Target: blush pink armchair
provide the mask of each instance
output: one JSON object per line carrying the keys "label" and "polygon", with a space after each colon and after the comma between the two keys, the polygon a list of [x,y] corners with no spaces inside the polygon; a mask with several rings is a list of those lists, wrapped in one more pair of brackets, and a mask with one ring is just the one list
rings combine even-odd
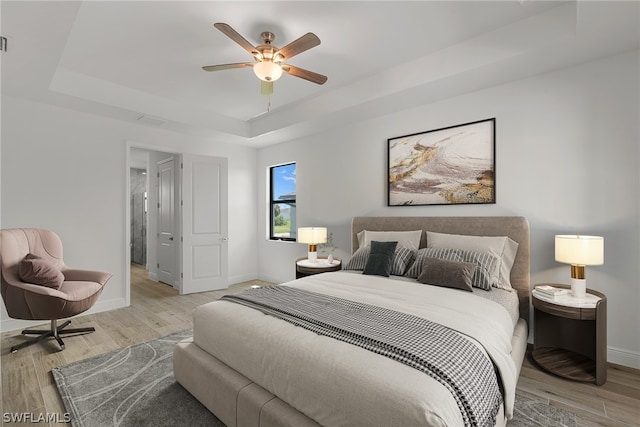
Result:
{"label": "blush pink armchair", "polygon": [[[75,316],[91,308],[98,298],[112,274],[97,271],[70,269],[63,261],[63,248],[60,238],[52,231],[30,228],[0,230],[0,242],[1,294],[8,314],[11,318],[29,320],[49,320],[52,326],[47,330],[22,330],[23,335],[38,335],[35,339],[31,339],[11,348],[11,353],[49,337],[55,338],[62,350],[65,344],[59,335],[66,334],[82,334],[96,331],[93,327],[70,329],[64,329],[72,322],[68,320],[58,326],[57,321]],[[59,282],[52,286],[25,282],[21,276],[26,258],[34,258],[51,269],[59,278]]]}

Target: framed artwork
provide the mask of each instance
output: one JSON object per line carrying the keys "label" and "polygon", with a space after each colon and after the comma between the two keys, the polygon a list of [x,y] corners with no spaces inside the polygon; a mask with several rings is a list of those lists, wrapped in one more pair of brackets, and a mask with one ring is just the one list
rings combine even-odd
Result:
{"label": "framed artwork", "polygon": [[495,118],[483,120],[388,139],[388,206],[475,204],[495,204]]}

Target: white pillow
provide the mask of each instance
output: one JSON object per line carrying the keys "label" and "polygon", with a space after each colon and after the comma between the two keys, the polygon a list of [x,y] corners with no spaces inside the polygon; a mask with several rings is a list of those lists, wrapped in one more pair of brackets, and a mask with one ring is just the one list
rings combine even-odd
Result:
{"label": "white pillow", "polygon": [[371,241],[380,241],[384,242],[389,241],[398,241],[398,247],[404,247],[413,250],[418,250],[420,245],[420,240],[423,232],[422,230],[406,231],[371,231],[365,230],[357,234],[358,241],[360,247],[371,245]]}
{"label": "white pillow", "polygon": [[442,248],[452,248],[463,249],[492,254],[498,257],[500,261],[497,264],[495,269],[492,273],[492,286],[503,289],[511,290],[510,274],[515,258],[518,247],[518,243],[506,236],[483,236],[461,235],[439,233],[427,231],[427,247]]}

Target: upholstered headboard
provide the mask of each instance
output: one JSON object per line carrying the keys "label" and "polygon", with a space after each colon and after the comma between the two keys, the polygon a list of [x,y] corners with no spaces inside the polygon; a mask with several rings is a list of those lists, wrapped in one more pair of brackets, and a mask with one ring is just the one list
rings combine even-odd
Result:
{"label": "upholstered headboard", "polygon": [[[492,236],[508,236],[519,244],[510,279],[513,288],[517,290],[520,303],[520,316],[529,323],[530,284],[530,255],[529,224],[526,218],[522,217],[354,217],[352,221],[352,254],[358,247],[357,234],[363,230],[378,231],[396,231],[421,230],[443,233],[467,235]],[[426,247],[426,233],[422,234],[421,247]]]}

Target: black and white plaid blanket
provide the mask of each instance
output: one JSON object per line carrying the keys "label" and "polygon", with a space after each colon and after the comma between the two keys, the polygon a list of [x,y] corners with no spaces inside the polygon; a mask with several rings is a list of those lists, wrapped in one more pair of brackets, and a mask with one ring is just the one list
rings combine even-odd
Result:
{"label": "black and white plaid blanket", "polygon": [[447,327],[420,317],[372,305],[361,303],[286,286],[272,286],[248,290],[237,295],[226,295],[222,299],[244,305],[281,319],[319,334],[346,342],[385,356],[424,372],[444,385],[454,397],[467,426],[493,426],[502,401],[498,380],[491,360],[465,336]]}

